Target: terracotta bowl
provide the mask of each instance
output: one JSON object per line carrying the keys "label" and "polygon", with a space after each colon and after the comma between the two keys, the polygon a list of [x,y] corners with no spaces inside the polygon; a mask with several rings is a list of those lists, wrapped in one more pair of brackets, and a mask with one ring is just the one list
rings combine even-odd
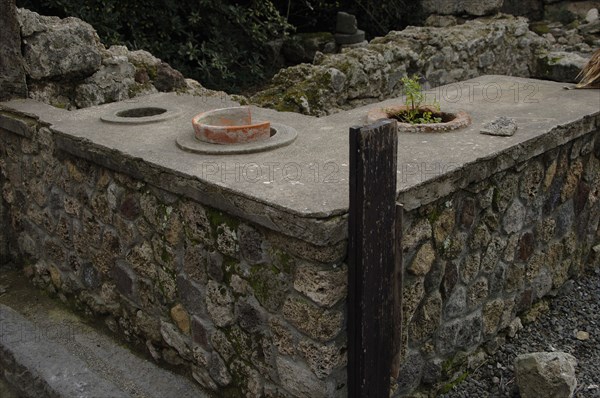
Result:
{"label": "terracotta bowl", "polygon": [[[466,112],[462,111],[455,113],[450,113],[438,112],[433,108],[424,106],[419,108],[419,110],[432,112],[436,116],[441,116],[444,121],[440,123],[420,124],[414,124],[399,122],[397,124],[399,132],[422,133],[435,133],[452,131],[469,126],[471,123],[471,118]],[[381,119],[389,119],[391,115],[407,110],[408,108],[403,105],[397,105],[384,108],[377,108],[368,112],[367,117],[367,122],[372,123]]]}
{"label": "terracotta bowl", "polygon": [[227,108],[216,109],[198,114],[192,120],[196,138],[201,141],[217,144],[231,144],[253,142],[268,139],[271,135],[270,122],[266,121],[252,122],[251,112],[249,107],[231,107]]}

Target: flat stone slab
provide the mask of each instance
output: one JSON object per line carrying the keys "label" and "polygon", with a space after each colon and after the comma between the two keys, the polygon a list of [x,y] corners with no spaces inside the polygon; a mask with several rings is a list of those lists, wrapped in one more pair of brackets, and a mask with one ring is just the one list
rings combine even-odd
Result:
{"label": "flat stone slab", "polygon": [[0,277],[1,284],[7,289],[0,299],[0,371],[23,397],[98,398],[102,397],[195,398],[204,398],[209,396],[192,381],[161,368],[152,361],[135,354],[103,333],[90,326],[76,315],[32,286],[21,271],[4,268]]}
{"label": "flat stone slab", "polygon": [[[348,207],[348,132],[350,127],[365,124],[368,111],[375,108],[397,105],[404,102],[401,97],[320,118],[253,107],[252,113],[256,118],[291,127],[299,133],[294,144],[273,150],[249,154],[218,155],[189,153],[180,149],[175,142],[178,135],[185,133],[194,134],[190,118],[202,111],[239,104],[219,98],[184,96],[170,93],[152,95],[121,103],[115,103],[69,112],[30,100],[8,101],[1,106],[38,116],[57,132],[63,149],[115,169],[133,173],[137,178],[147,178],[148,172],[169,173],[174,177],[151,181],[167,189],[186,193],[200,201],[226,211],[238,211],[241,198],[254,203],[252,214],[263,212],[271,219],[291,214],[300,219],[323,219],[346,214]],[[548,149],[595,130],[600,123],[600,90],[564,90],[562,83],[504,76],[490,75],[429,90],[428,99],[437,96],[442,111],[453,112],[464,110],[472,116],[472,126],[449,133],[439,134],[401,134],[398,151],[398,198],[410,210],[539,154]],[[99,117],[129,106],[133,103],[141,107],[169,105],[181,110],[181,116],[156,123],[141,125],[125,125],[102,122]],[[520,132],[511,137],[497,137],[480,134],[481,127],[501,115],[516,119]],[[344,229],[342,224],[319,223],[332,234]],[[192,186],[202,186],[202,193],[192,193]],[[256,220],[269,227],[267,219]]]}
{"label": "flat stone slab", "polygon": [[92,397],[108,396],[116,398],[125,398],[130,396],[109,381],[101,377],[87,367],[85,363],[72,355],[65,349],[44,338],[44,333],[38,329],[28,320],[8,307],[0,304],[0,323],[2,327],[0,337],[0,352],[3,358],[0,363],[4,369],[4,374],[14,374],[14,380],[9,380],[20,387],[27,396]]}

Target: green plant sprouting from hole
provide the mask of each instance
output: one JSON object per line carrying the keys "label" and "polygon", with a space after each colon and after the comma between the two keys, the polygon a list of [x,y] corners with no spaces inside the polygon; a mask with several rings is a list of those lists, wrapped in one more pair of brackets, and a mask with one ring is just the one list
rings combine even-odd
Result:
{"label": "green plant sprouting from hole", "polygon": [[428,110],[424,110],[420,107],[428,106],[428,109],[432,107],[438,112],[440,112],[440,106],[438,102],[434,100],[433,104],[429,105],[426,104],[426,96],[419,81],[419,76],[415,74],[412,76],[405,76],[400,79],[404,92],[406,98],[405,101],[406,110],[394,113],[391,116],[402,122],[413,124],[425,124],[438,123],[442,122],[442,117],[434,116],[432,111]]}

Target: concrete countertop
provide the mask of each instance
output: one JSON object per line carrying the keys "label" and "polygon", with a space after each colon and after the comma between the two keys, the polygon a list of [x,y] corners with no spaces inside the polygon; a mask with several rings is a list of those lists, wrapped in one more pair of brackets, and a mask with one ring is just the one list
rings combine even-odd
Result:
{"label": "concrete countertop", "polygon": [[[212,189],[252,200],[300,217],[326,218],[347,213],[348,201],[348,127],[364,124],[367,111],[375,107],[385,107],[403,100],[394,99],[321,118],[257,108],[253,108],[253,117],[258,120],[268,120],[295,128],[298,132],[298,139],[289,146],[265,152],[239,155],[206,155],[187,153],[176,146],[175,139],[178,134],[193,134],[191,118],[201,111],[237,105],[222,98],[189,96],[170,93],[136,98],[132,100],[73,111],[65,111],[30,100],[18,100],[2,103],[2,107],[37,116],[55,131],[79,141],[82,153],[89,147],[146,163],[159,170],[204,184]],[[483,179],[492,173],[526,160],[548,149],[600,128],[600,90],[564,90],[561,83],[503,76],[484,76],[478,78],[441,87],[428,91],[428,98],[438,97],[443,111],[466,110],[473,119],[471,127],[449,133],[400,134],[398,153],[398,197],[409,209],[434,200],[472,182]],[[167,105],[181,111],[180,116],[161,122],[137,125],[101,122],[100,117],[133,105],[142,107]],[[507,116],[517,120],[518,130],[513,137],[498,137],[480,134],[481,126],[498,116]]]}

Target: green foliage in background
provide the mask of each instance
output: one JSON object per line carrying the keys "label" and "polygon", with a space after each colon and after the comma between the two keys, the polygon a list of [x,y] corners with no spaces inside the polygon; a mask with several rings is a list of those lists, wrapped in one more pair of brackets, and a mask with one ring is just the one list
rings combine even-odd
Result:
{"label": "green foliage in background", "polygon": [[369,33],[371,37],[418,22],[417,5],[407,0],[241,0],[196,0],[190,1],[168,0],[126,1],[110,0],[17,0],[17,6],[30,9],[44,15],[55,15],[60,17],[75,16],[91,24],[96,29],[105,45],[124,44],[130,49],[144,49],[167,62],[187,76],[196,79],[207,87],[221,89],[234,93],[259,84],[276,72],[276,53],[270,43],[296,30],[301,31],[335,31],[335,14],[341,10],[355,13],[359,20],[359,27]]}
{"label": "green foliage in background", "polygon": [[393,30],[401,30],[410,25],[417,26],[422,24],[426,16],[423,14],[421,1],[415,0],[347,0],[343,2],[342,7],[357,16],[359,28],[366,31],[369,38],[377,36],[382,36]]}
{"label": "green foliage in background", "polygon": [[202,0],[190,1],[168,0],[129,1],[109,0],[50,0],[42,2],[31,0],[17,0],[18,6],[28,8],[44,15],[73,16],[83,19],[94,27],[105,44],[125,44],[130,49],[144,49],[167,62],[187,76],[197,79],[206,86],[235,92],[264,80],[271,71],[273,58],[267,43],[293,29],[279,13],[270,0],[252,0],[235,2],[216,0]]}

